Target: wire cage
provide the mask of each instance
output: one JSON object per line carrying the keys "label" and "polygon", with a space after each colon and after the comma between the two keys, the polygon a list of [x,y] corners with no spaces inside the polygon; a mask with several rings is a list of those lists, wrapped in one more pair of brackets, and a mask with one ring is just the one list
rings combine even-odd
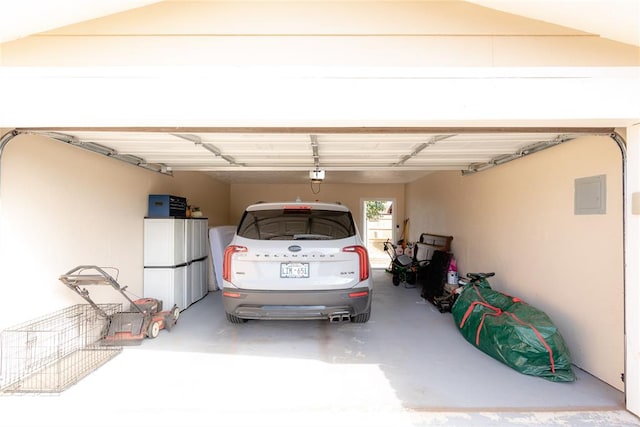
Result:
{"label": "wire cage", "polygon": [[[109,319],[88,304],[78,304],[30,321],[7,328],[0,333],[0,393],[60,393],[110,360],[122,351],[122,346],[113,345],[103,346],[100,342],[109,326]],[[122,304],[97,304],[109,316],[122,310]]]}

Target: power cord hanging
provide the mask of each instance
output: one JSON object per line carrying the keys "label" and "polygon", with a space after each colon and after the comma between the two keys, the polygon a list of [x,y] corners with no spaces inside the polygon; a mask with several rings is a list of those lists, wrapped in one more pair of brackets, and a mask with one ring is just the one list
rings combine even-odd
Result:
{"label": "power cord hanging", "polygon": [[317,182],[317,192],[314,188],[314,181],[312,180],[310,184],[312,194],[318,194],[320,191],[320,187],[321,183],[319,182]]}

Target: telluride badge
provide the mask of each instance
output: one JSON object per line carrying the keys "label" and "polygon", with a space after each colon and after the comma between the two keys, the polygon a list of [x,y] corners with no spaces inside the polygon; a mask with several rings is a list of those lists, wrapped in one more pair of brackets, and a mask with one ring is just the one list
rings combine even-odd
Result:
{"label": "telluride badge", "polygon": [[296,245],[292,245],[288,247],[288,250],[292,252],[297,252],[301,251],[302,248],[300,246]]}

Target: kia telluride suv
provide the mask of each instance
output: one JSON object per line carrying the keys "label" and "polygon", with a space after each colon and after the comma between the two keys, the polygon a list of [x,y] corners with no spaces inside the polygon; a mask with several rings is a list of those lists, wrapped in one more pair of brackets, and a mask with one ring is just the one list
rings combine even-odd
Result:
{"label": "kia telluride suv", "polygon": [[223,299],[227,320],[233,323],[242,323],[249,319],[328,319],[332,322],[350,321],[357,323],[368,322],[371,311],[373,281],[370,275],[370,265],[367,252],[348,208],[340,204],[295,202],[291,203],[260,203],[249,206],[245,211],[234,236],[225,251],[223,265]]}

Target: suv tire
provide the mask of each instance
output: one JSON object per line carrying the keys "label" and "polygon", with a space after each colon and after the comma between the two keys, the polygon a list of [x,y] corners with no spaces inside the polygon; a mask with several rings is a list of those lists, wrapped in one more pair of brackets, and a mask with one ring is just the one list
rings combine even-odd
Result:
{"label": "suv tire", "polygon": [[371,311],[370,307],[369,310],[352,317],[351,320],[352,323],[365,323],[369,320],[371,312]]}
{"label": "suv tire", "polygon": [[225,313],[226,315],[227,320],[231,323],[236,324],[240,324],[245,323],[248,321],[245,319],[243,319],[239,317],[229,313]]}

